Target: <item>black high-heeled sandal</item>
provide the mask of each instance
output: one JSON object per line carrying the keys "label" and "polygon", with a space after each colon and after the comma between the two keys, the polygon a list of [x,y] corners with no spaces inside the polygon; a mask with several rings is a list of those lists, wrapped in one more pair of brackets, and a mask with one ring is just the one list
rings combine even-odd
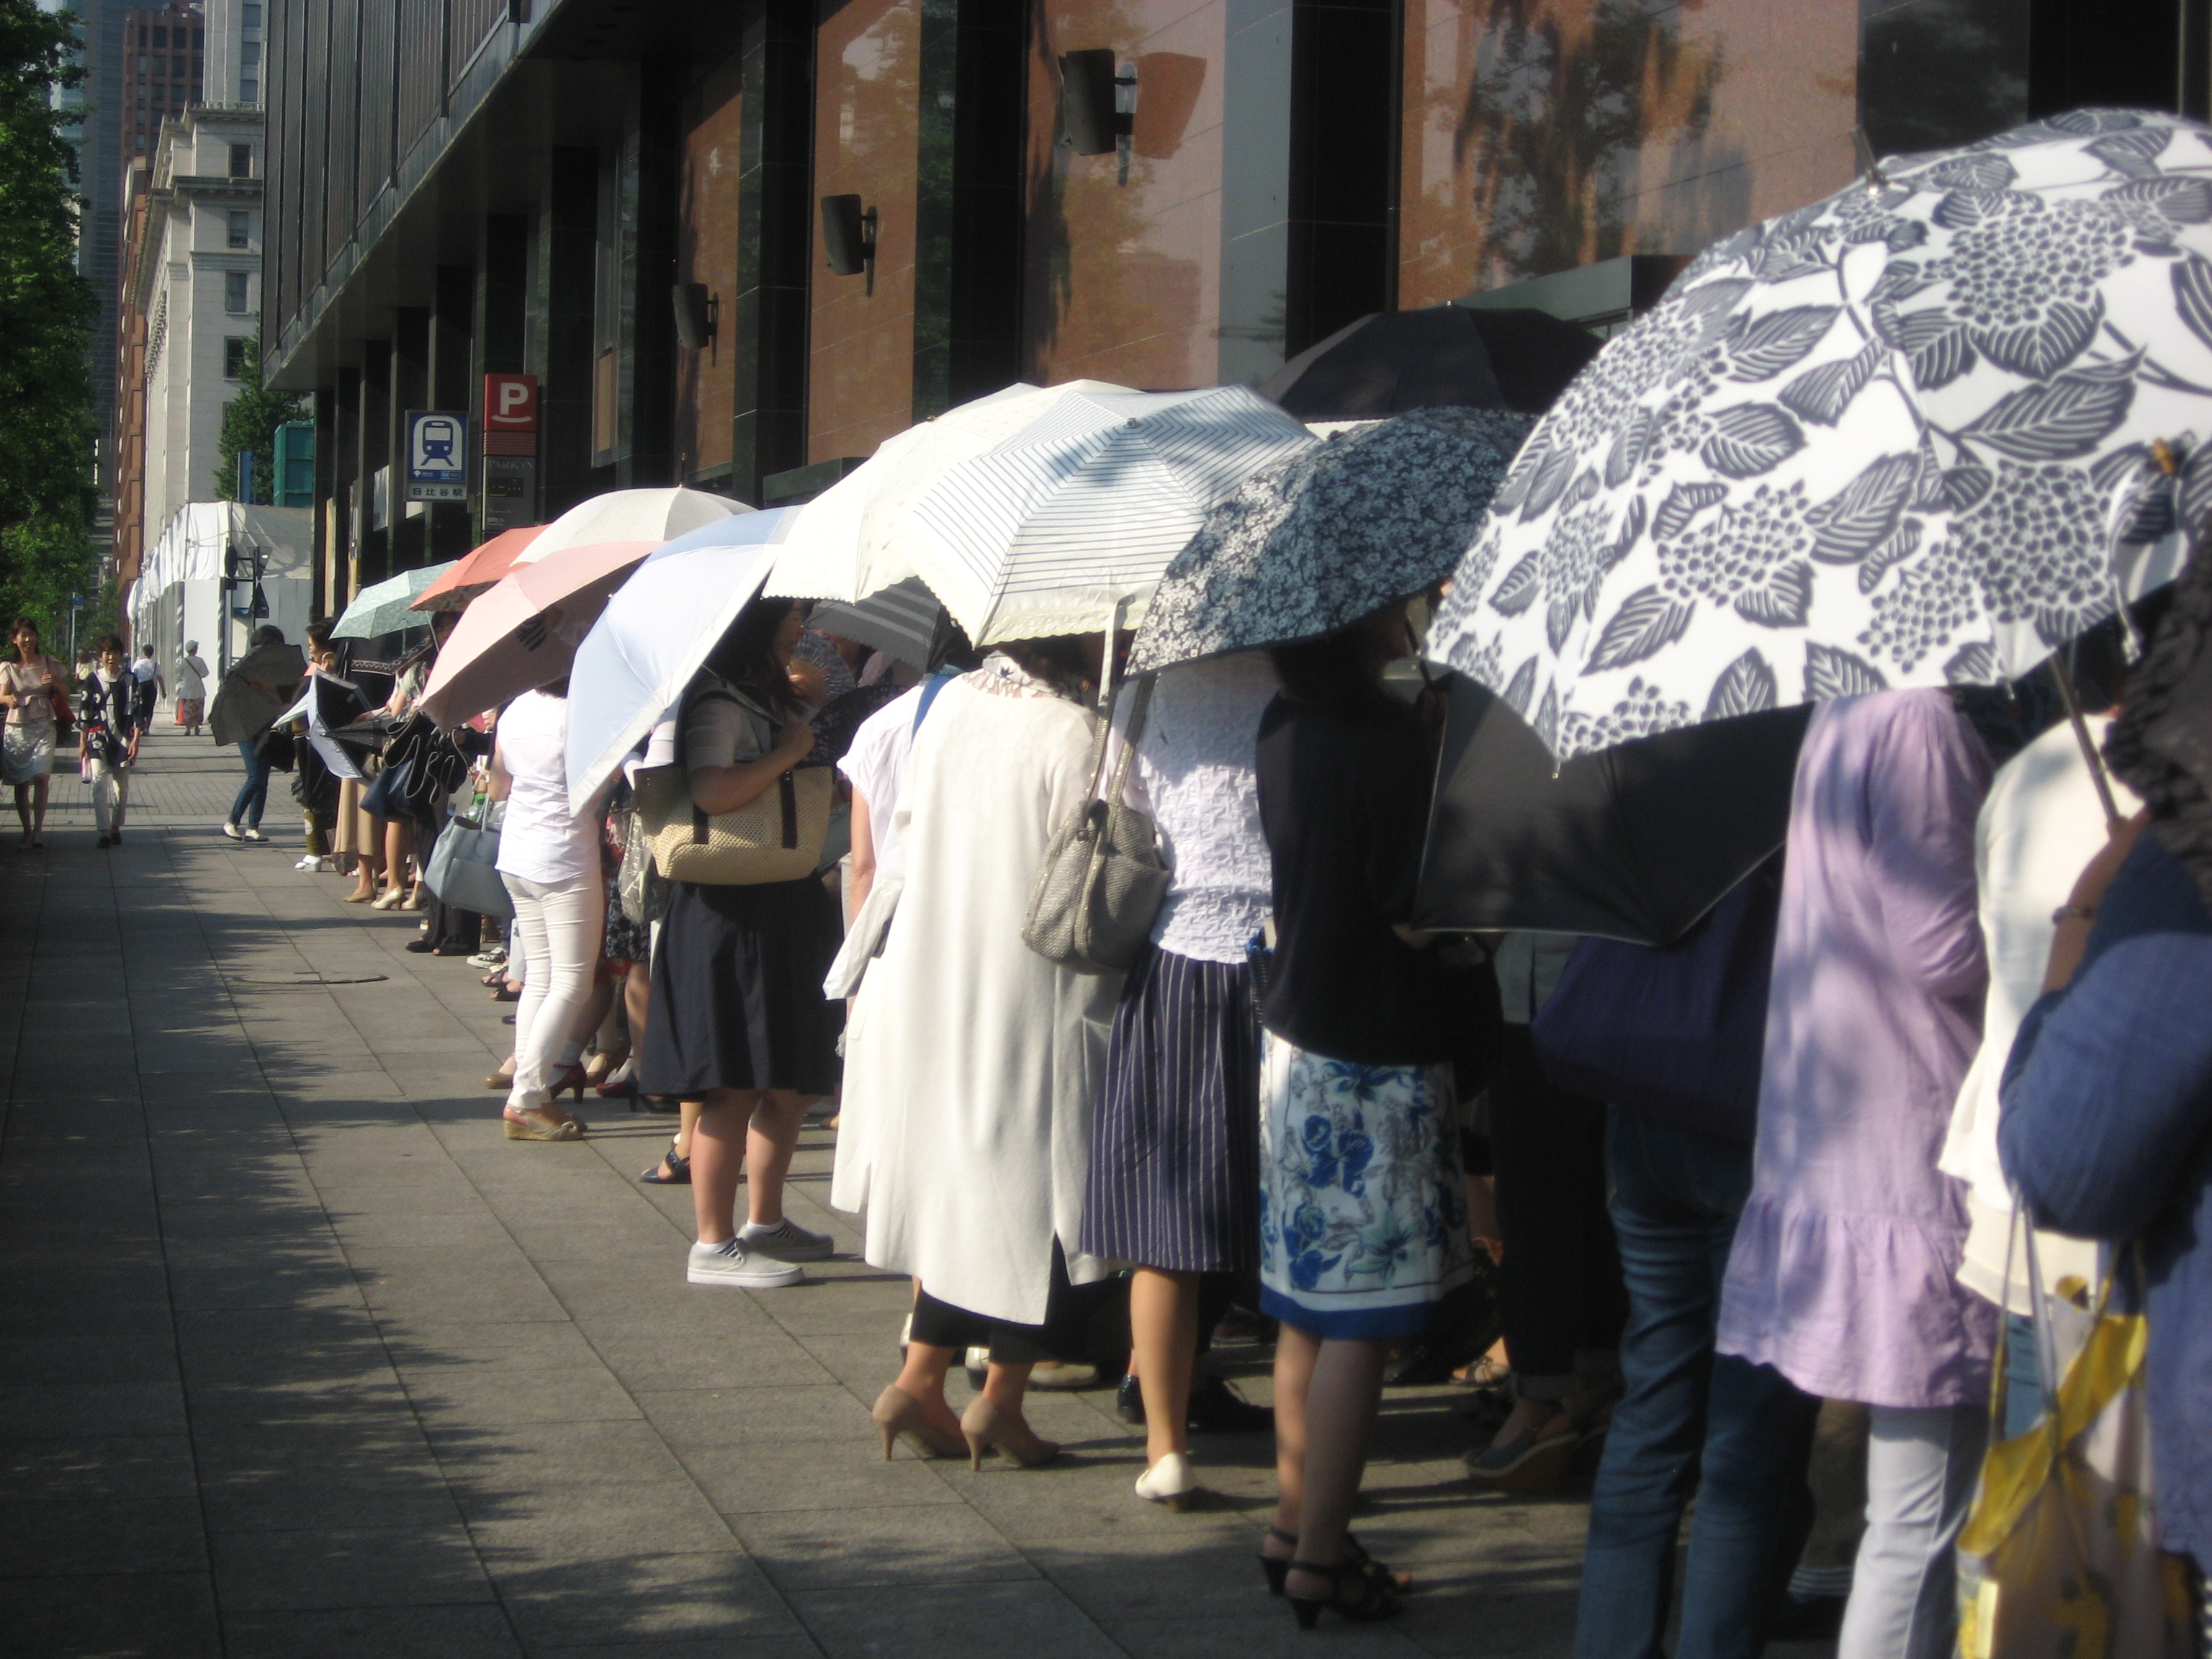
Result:
{"label": "black high-heeled sandal", "polygon": [[[1327,1598],[1310,1598],[1285,1592],[1300,1629],[1315,1629],[1321,1612],[1326,1607],[1349,1622],[1376,1622],[1395,1617],[1404,1610],[1395,1595],[1380,1582],[1370,1569],[1373,1564],[1352,1561],[1333,1566],[1294,1559],[1287,1565],[1285,1575],[1295,1571],[1329,1579],[1332,1589]],[[1347,1601],[1342,1589],[1347,1581],[1357,1587],[1357,1595]]]}
{"label": "black high-heeled sandal", "polygon": [[[1342,1545],[1347,1567],[1357,1567],[1375,1582],[1378,1589],[1390,1595],[1401,1595],[1412,1589],[1412,1575],[1397,1573],[1370,1555],[1356,1537],[1347,1531]],[[1257,1556],[1272,1595],[1285,1595],[1286,1577],[1293,1559],[1273,1557],[1262,1552]],[[1297,1536],[1271,1524],[1267,1528],[1268,1536],[1295,1551],[1298,1541]]]}
{"label": "black high-heeled sandal", "polygon": [[640,1180],[644,1184],[690,1184],[691,1180],[690,1159],[678,1155],[672,1146],[664,1155],[662,1164],[641,1175]]}

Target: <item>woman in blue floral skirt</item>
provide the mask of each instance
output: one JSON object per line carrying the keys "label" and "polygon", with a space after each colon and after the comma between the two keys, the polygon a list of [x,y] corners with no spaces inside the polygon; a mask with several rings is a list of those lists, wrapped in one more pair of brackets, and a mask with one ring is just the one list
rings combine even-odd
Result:
{"label": "woman in blue floral skirt", "polygon": [[1279,1504],[1262,1556],[1272,1585],[1287,1591],[1302,1625],[1311,1626],[1322,1607],[1363,1621],[1395,1614],[1401,1582],[1367,1558],[1347,1531],[1379,1401],[1387,1344],[1425,1331],[1438,1303],[1473,1279],[1452,1085],[1454,987],[1423,935],[1409,928],[1432,769],[1412,712],[1381,689],[1381,670],[1404,650],[1405,605],[1399,603],[1333,636],[1273,651],[1284,690],[1263,715],[1256,758],[1261,822],[1271,854],[1276,940],[1262,1012],[1267,1032],[1261,1083],[1261,1309],[1282,1323],[1275,1376]]}

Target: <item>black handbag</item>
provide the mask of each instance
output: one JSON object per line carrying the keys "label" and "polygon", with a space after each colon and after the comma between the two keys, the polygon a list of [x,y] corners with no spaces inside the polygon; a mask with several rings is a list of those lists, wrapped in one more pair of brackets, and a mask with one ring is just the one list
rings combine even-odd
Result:
{"label": "black handbag", "polygon": [[288,723],[283,726],[271,726],[256,742],[256,757],[270,770],[289,773],[293,770],[295,761],[294,732]]}

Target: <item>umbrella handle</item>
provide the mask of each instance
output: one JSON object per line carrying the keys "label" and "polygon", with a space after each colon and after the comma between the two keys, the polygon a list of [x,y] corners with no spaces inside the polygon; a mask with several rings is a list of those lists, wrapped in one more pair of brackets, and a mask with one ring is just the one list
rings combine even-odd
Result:
{"label": "umbrella handle", "polygon": [[2054,654],[2051,659],[2060,696],[2106,815],[2109,830],[2117,830],[2123,822],[2103,760],[2088,731],[2074,683],[2062,654]]}

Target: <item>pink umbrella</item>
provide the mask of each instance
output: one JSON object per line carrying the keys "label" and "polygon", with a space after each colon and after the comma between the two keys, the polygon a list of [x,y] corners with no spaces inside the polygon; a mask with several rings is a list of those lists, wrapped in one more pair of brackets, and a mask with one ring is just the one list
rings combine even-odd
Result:
{"label": "pink umbrella", "polygon": [[421,611],[459,611],[507,574],[519,558],[539,536],[545,526],[530,526],[504,531],[465,556],[414,600],[410,608]]}
{"label": "pink umbrella", "polygon": [[659,544],[647,541],[616,541],[566,549],[515,569],[469,603],[439,656],[421,705],[441,726],[452,727],[521,693],[560,678],[568,672],[577,646],[632,569]]}

